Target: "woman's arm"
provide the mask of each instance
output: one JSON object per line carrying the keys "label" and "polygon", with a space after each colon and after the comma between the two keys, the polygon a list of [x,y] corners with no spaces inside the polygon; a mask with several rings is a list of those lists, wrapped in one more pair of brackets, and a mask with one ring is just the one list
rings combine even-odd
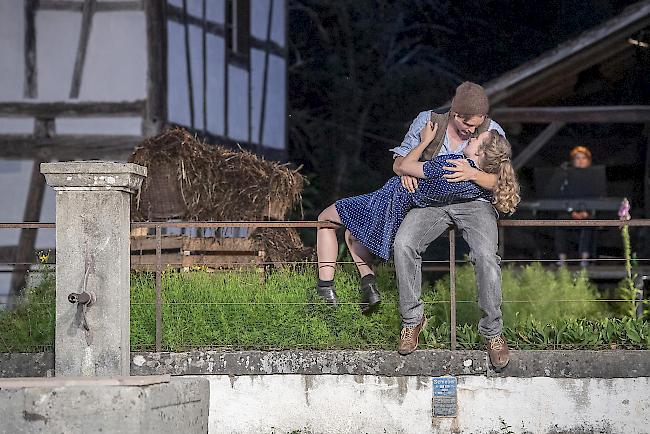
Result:
{"label": "woman's arm", "polygon": [[495,174],[487,173],[472,167],[468,163],[466,159],[455,159],[446,161],[452,165],[443,168],[453,173],[443,175],[451,183],[466,181],[471,181],[484,188],[493,191],[496,185],[497,175]]}
{"label": "woman's arm", "polygon": [[426,178],[423,168],[425,163],[419,161],[419,159],[426,148],[434,138],[437,131],[438,125],[429,121],[422,130],[420,134],[421,139],[419,144],[414,148],[404,157],[399,157],[395,159],[393,167],[396,174],[413,176],[419,178]]}

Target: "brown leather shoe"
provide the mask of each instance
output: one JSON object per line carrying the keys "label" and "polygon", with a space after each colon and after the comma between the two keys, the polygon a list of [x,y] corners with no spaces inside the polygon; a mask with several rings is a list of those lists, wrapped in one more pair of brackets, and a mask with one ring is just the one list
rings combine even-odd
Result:
{"label": "brown leather shoe", "polygon": [[401,331],[399,344],[398,345],[398,353],[402,355],[406,355],[411,353],[417,349],[419,340],[419,336],[421,331],[425,329],[427,324],[427,318],[423,315],[421,322],[417,325],[413,327],[403,327]]}
{"label": "brown leather shoe", "polygon": [[501,335],[490,339],[487,342],[487,350],[489,357],[491,363],[496,370],[500,370],[506,367],[509,362],[509,350],[506,341]]}

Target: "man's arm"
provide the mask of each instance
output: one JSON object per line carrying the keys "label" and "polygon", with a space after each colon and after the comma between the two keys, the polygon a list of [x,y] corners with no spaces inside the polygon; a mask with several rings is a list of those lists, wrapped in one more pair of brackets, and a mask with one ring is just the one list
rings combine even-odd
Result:
{"label": "man's arm", "polygon": [[399,169],[404,157],[420,143],[420,133],[430,119],[430,111],[424,111],[419,113],[417,117],[412,122],[407,133],[400,145],[389,150],[393,152],[394,160],[393,169],[394,173],[400,176],[402,185],[410,192],[414,192],[418,187],[417,178],[401,173]]}
{"label": "man's arm", "polygon": [[420,143],[414,148],[404,157],[397,157],[393,166],[396,173],[400,175],[404,175],[413,176],[419,178],[426,178],[423,168],[425,163],[419,161],[422,154],[427,147],[434,138],[437,131],[438,125],[428,121],[420,133]]}

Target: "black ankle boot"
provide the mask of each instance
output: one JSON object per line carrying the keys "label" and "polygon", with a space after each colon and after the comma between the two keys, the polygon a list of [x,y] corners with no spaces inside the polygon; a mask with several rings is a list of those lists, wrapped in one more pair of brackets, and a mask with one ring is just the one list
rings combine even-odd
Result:
{"label": "black ankle boot", "polygon": [[361,297],[361,301],[360,305],[362,313],[369,313],[373,311],[375,307],[377,307],[381,300],[380,294],[375,280],[374,276],[370,279],[365,278],[368,276],[365,276],[362,280],[360,288]]}
{"label": "black ankle boot", "polygon": [[332,306],[336,306],[338,304],[338,300],[335,287],[333,283],[327,285],[323,285],[319,283],[316,288],[318,296],[319,296],[328,304]]}

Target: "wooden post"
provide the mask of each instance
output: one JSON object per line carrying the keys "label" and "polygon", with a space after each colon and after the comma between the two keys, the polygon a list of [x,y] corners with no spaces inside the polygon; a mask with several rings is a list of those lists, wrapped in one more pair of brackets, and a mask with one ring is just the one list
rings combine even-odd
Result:
{"label": "wooden post", "polygon": [[160,353],[162,345],[162,259],[161,255],[162,249],[162,233],[160,225],[156,225],[156,271],[155,276],[156,298],[156,318],[155,325],[156,323],[155,343],[156,351]]}
{"label": "wooden post", "polygon": [[23,94],[25,98],[37,98],[37,78],[36,55],[36,41],[35,16],[37,0],[26,0],[24,5],[25,17],[24,52],[25,78]]}

